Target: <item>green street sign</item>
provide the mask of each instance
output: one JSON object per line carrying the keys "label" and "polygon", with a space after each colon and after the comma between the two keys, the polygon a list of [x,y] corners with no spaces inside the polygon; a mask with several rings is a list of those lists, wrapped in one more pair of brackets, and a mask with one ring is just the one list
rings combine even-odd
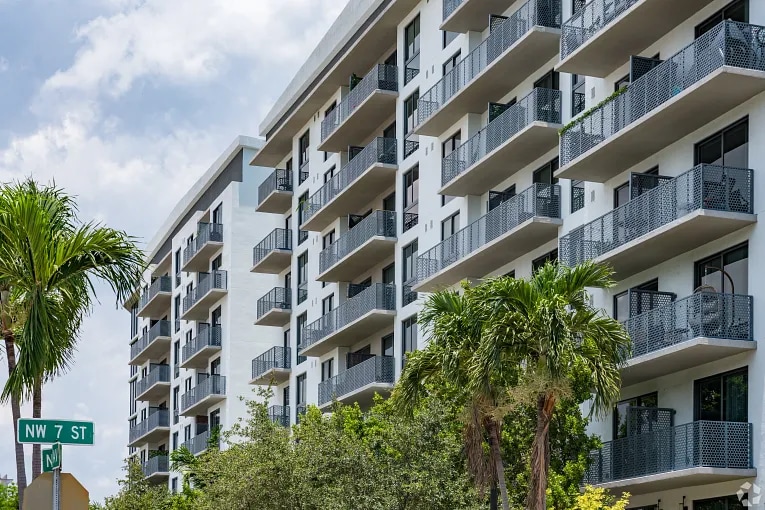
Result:
{"label": "green street sign", "polygon": [[61,443],[57,443],[50,449],[46,449],[42,450],[42,458],[43,472],[51,472],[57,469],[61,469],[62,455],[62,450]]}
{"label": "green street sign", "polygon": [[18,443],[37,444],[50,444],[57,443],[75,445],[94,445],[94,422],[24,418],[20,418],[17,422],[17,439]]}

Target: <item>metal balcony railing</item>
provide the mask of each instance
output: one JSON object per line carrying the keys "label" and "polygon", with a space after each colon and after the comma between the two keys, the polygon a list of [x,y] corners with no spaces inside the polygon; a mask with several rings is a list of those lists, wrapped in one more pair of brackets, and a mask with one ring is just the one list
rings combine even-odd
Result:
{"label": "metal balcony railing", "polygon": [[304,207],[302,221],[306,222],[318,211],[351,185],[370,167],[376,163],[380,163],[393,165],[397,164],[397,140],[392,138],[377,138],[352,158],[341,170],[310,197]]}
{"label": "metal balcony railing", "polygon": [[403,158],[405,159],[415,152],[419,149],[419,140],[404,140],[404,151]]}
{"label": "metal balcony railing", "polygon": [[293,192],[293,180],[292,171],[281,169],[275,169],[260,185],[258,188],[258,200],[261,204],[272,192],[277,191]]}
{"label": "metal balcony railing", "polygon": [[592,0],[579,9],[577,13],[562,24],[561,39],[561,61],[599,32],[612,21],[635,4],[639,0]]}
{"label": "metal balcony railing", "polygon": [[320,405],[330,402],[335,398],[349,394],[368,385],[378,383],[386,383],[393,384],[395,376],[395,357],[374,356],[357,364],[343,372],[319,384],[318,391],[319,395],[318,400]]}
{"label": "metal balcony railing", "polygon": [[183,251],[183,263],[186,264],[203,246],[209,242],[223,242],[223,224],[205,223],[199,223],[197,227],[197,234],[195,238]]}
{"label": "metal balcony railing", "polygon": [[336,108],[327,114],[321,125],[321,133],[322,141],[326,140],[337,128],[341,124],[376,90],[397,91],[398,85],[397,66],[379,64],[369,73],[351,90],[347,94]]}
{"label": "metal balcony railing", "polygon": [[674,409],[666,408],[635,406],[626,407],[626,411],[617,424],[619,437],[631,437],[637,435],[647,434],[657,430],[665,430],[670,429],[675,425],[674,420],[676,412]]}
{"label": "metal balcony railing", "polygon": [[377,283],[360,292],[352,298],[347,300],[325,315],[305,327],[301,337],[303,341],[301,348],[306,348],[318,342],[329,335],[355,321],[367,313],[376,310],[395,310],[396,302],[395,285]]}
{"label": "metal balcony railing", "polygon": [[561,134],[560,154],[561,166],[569,163],[692,86],[716,70],[726,66],[765,71],[765,33],[764,27],[729,21],[724,21],[676,54],[632,82],[626,91],[602,106]]}
{"label": "metal balcony railing", "polygon": [[418,225],[418,213],[404,213],[403,226],[403,233]]}
{"label": "metal balcony railing", "polygon": [[222,329],[220,325],[212,326],[207,323],[200,323],[197,328],[197,335],[184,345],[182,349],[182,363],[186,362],[187,360],[206,347],[220,347],[222,344]]}
{"label": "metal balcony railing", "polygon": [[528,220],[535,217],[560,218],[561,191],[558,185],[535,183],[524,191],[512,197],[480,218],[421,255],[417,259],[417,281],[421,282],[467,256]]}
{"label": "metal balcony railing", "polygon": [[445,20],[466,0],[443,0],[443,20]]}
{"label": "metal balcony railing", "polygon": [[561,92],[557,90],[535,88],[534,90],[494,119],[485,127],[461,145],[448,156],[442,160],[441,184],[445,185],[474,165],[509,139],[534,122],[539,121],[559,124],[561,120]]}
{"label": "metal balcony railing", "polygon": [[275,346],[252,360],[252,378],[256,379],[262,376],[269,371],[273,369],[291,369],[291,349],[288,347]]}
{"label": "metal balcony railing", "polygon": [[750,423],[730,422],[698,421],[682,425],[654,430],[650,432],[626,437],[605,443],[601,449],[590,453],[591,463],[582,483],[594,485],[632,478],[700,467],[740,469],[748,469],[752,467],[752,427]]}
{"label": "metal balcony railing", "polygon": [[197,286],[193,289],[191,293],[184,296],[183,303],[183,311],[184,313],[194,306],[197,302],[213,289],[227,289],[227,272],[223,270],[216,270],[210,273],[199,273],[198,276]]}
{"label": "metal balcony railing", "polygon": [[660,306],[624,321],[623,325],[632,339],[632,357],[640,356],[699,337],[753,341],[753,296],[704,292],[700,292],[685,298]]}
{"label": "metal balcony railing", "polygon": [[308,296],[308,286],[307,282],[303,282],[298,284],[297,289],[297,303],[300,304],[306,301]]}
{"label": "metal balcony railing", "polygon": [[198,434],[189,440],[184,442],[182,446],[186,448],[194,455],[198,455],[207,449],[210,445],[211,432],[209,429],[205,431]]}
{"label": "metal balcony railing", "polygon": [[169,459],[167,455],[161,455],[150,458],[142,464],[142,469],[144,476],[149,477],[156,474],[165,473],[169,473]]}
{"label": "metal balcony railing", "polygon": [[486,40],[467,55],[448,73],[438,82],[421,96],[418,101],[418,124],[423,123],[434,114],[448,101],[488,67],[495,60],[519,40],[535,26],[559,28],[561,21],[560,0],[529,0],[503,22],[494,28]]}
{"label": "metal balcony railing", "polygon": [[136,395],[140,395],[153,385],[162,382],[170,383],[170,366],[167,364],[150,364],[150,369],[146,377],[145,377],[136,383]]}
{"label": "metal balcony railing", "polygon": [[276,228],[257,245],[253,250],[253,264],[256,265],[268,255],[275,250],[281,250],[292,251],[292,232],[288,229],[280,228]]}
{"label": "metal balcony railing", "polygon": [[257,302],[257,315],[259,319],[273,309],[291,310],[292,306],[291,288],[276,287],[260,298]]}
{"label": "metal balcony railing", "polygon": [[153,413],[149,414],[145,420],[130,428],[129,435],[129,439],[131,443],[136,440],[154,430],[160,427],[169,427],[170,423],[169,410],[165,409],[156,409]]}
{"label": "metal balcony railing", "polygon": [[144,350],[155,340],[159,337],[170,337],[171,335],[170,321],[164,320],[160,320],[150,327],[141,337],[141,338],[131,345],[131,359],[136,357]]}
{"label": "metal balcony railing", "polygon": [[414,302],[417,300],[419,296],[418,293],[413,291],[412,287],[415,282],[406,282],[402,287],[402,306],[405,306]]}
{"label": "metal balcony railing", "polygon": [[675,293],[660,291],[653,291],[638,289],[630,289],[627,291],[629,308],[629,317],[631,318],[657,308],[674,302],[677,297]]}
{"label": "metal balcony railing", "polygon": [[197,382],[196,386],[192,388],[182,395],[181,400],[181,412],[183,412],[201,401],[211,395],[226,395],[226,381],[224,376],[216,375],[210,375],[202,380]]}
{"label": "metal balcony railing", "polygon": [[270,420],[274,423],[283,427],[289,427],[290,423],[290,410],[289,406],[273,405],[268,408],[268,416]]}
{"label": "metal balcony railing", "polygon": [[139,312],[147,305],[149,301],[155,297],[158,293],[163,292],[172,293],[172,280],[170,276],[162,276],[155,279],[141,296],[139,308]]}
{"label": "metal balcony railing", "polygon": [[712,165],[699,165],[673,179],[662,181],[655,187],[591,222],[575,229],[560,239],[560,256],[562,261],[571,266],[601,256],[696,210],[711,210],[742,213],[753,213],[753,170]]}
{"label": "metal balcony railing", "polygon": [[319,259],[320,273],[323,273],[375,236],[396,238],[396,212],[377,210],[362,220],[328,247],[320,252]]}

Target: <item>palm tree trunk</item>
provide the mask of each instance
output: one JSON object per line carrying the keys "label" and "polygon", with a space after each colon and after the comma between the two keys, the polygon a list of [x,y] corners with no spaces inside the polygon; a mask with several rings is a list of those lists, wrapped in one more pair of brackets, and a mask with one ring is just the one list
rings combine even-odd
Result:
{"label": "palm tree trunk", "polygon": [[555,396],[549,393],[538,395],[537,402],[537,423],[532,448],[529,492],[526,506],[528,510],[546,510],[546,498],[547,482],[550,462],[549,429],[555,405]]}
{"label": "palm tree trunk", "polygon": [[[23,495],[27,485],[24,451],[23,445],[17,442],[17,434],[18,420],[21,416],[20,405],[20,398],[13,396],[11,398],[11,406],[14,435],[17,484],[18,492],[19,509],[21,509],[23,504]],[[2,331],[5,343],[7,363],[9,374],[16,368],[15,346],[15,339],[13,333],[4,327]]]}
{"label": "palm tree trunk", "polygon": [[499,425],[494,419],[490,419],[488,425],[489,431],[490,446],[493,459],[495,464],[497,483],[499,487],[502,500],[503,510],[509,510],[509,502],[505,476],[504,467],[501,455]]}
{"label": "palm tree trunk", "polygon": [[[33,403],[32,418],[41,418],[42,394],[42,383],[41,378],[37,378],[34,384],[33,393]],[[41,445],[37,444],[33,444],[32,469],[32,481],[41,474],[42,469],[41,450]]]}

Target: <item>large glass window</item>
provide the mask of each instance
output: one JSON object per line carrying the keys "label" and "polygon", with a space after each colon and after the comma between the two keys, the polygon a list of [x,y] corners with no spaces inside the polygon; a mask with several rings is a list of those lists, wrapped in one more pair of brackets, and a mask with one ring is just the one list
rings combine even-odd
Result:
{"label": "large glass window", "polygon": [[333,367],[334,358],[331,358],[321,363],[321,382],[325,381],[334,376]]}
{"label": "large glass window", "polygon": [[442,158],[446,158],[455,150],[461,145],[461,131],[458,132],[446,140],[442,144]]}
{"label": "large glass window", "polygon": [[383,356],[390,357],[394,357],[394,336],[392,333],[385,336],[381,339],[381,351]]}
{"label": "large glass window", "polygon": [[584,181],[578,180],[571,180],[571,212],[573,213],[583,208],[585,204],[585,188]]}
{"label": "large glass window", "polygon": [[307,385],[306,374],[302,374],[297,376],[296,381],[296,404],[299,406],[305,406],[306,402]]}
{"label": "large glass window", "polygon": [[572,82],[572,98],[571,117],[574,117],[583,111],[584,111],[586,102],[585,83],[585,76],[573,74],[571,78]]}
{"label": "large glass window", "polygon": [[550,252],[532,261],[532,270],[533,274],[548,262],[558,261],[558,249],[555,249]]}
{"label": "large glass window", "polygon": [[459,230],[460,213],[457,212],[442,222],[441,229],[441,239],[442,241],[450,237],[454,234]]}
{"label": "large glass window", "polygon": [[555,71],[550,71],[533,83],[533,88],[542,88],[554,90],[559,90],[560,87],[559,82],[559,73]]}
{"label": "large glass window", "polygon": [[442,68],[443,76],[445,76],[455,68],[457,64],[460,60],[461,55],[461,51],[459,51],[453,55],[443,64]]}
{"label": "large glass window", "polygon": [[[635,315],[645,312],[653,308],[653,304],[650,300],[646,302],[641,299],[636,302],[634,315],[631,313],[630,298],[630,291],[624,291],[614,297],[614,318],[620,322],[624,321]],[[641,291],[658,292],[658,278],[632,288],[629,290],[636,291]]]}
{"label": "large glass window", "polygon": [[402,275],[403,283],[406,284],[416,277],[416,260],[418,248],[418,242],[416,239],[415,241],[403,248],[403,268]]}
{"label": "large glass window", "polygon": [[748,294],[748,244],[744,243],[697,262],[695,266],[695,289],[713,292],[739,294]]}
{"label": "large glass window", "polygon": [[458,35],[460,35],[458,32],[442,31],[442,47],[445,48],[454,40],[456,39]]}
{"label": "large glass window", "polygon": [[695,27],[695,37],[697,38],[710,30],[726,19],[745,23],[749,23],[749,0],[734,0],[701,23]]}
{"label": "large glass window", "polygon": [[555,156],[555,158],[537,170],[533,174],[533,183],[553,184],[557,184],[558,178],[554,176],[555,171],[557,171],[559,167],[559,158]]}
{"label": "large glass window", "polygon": [[748,117],[696,144],[695,151],[695,164],[709,164],[741,168],[748,168]]}
{"label": "large glass window", "polygon": [[419,196],[419,167],[415,166],[403,176],[404,182],[404,202],[403,204],[405,212],[413,213],[417,213],[417,207]]}
{"label": "large glass window", "polygon": [[299,286],[308,282],[308,252],[305,252],[298,256],[297,263],[297,270],[298,268],[297,278],[298,278],[297,282]]}
{"label": "large glass window", "polygon": [[403,356],[402,363],[405,363],[407,353],[415,351],[417,348],[417,317],[416,315],[402,321],[402,342]]}
{"label": "large glass window", "polygon": [[420,65],[419,59],[420,49],[420,18],[418,14],[411,23],[407,25],[404,31],[405,69],[405,83],[407,83],[419,73]]}
{"label": "large glass window", "polygon": [[748,422],[748,367],[734,371],[695,381],[694,385],[695,401],[694,412],[696,420],[739,422]]}
{"label": "large glass window", "polygon": [[419,95],[419,90],[416,90],[413,94],[408,97],[404,102],[404,134],[409,135],[413,130],[417,122],[417,115]]}
{"label": "large glass window", "polygon": [[301,168],[309,162],[310,150],[310,131],[306,131],[305,134],[300,137],[299,142],[299,167]]}
{"label": "large glass window", "polygon": [[645,407],[654,408],[658,407],[658,395],[656,392],[649,394],[621,401],[615,406],[613,417],[613,438],[615,439],[637,434],[641,432],[641,427],[643,424],[643,420],[636,417],[630,417],[630,407]]}

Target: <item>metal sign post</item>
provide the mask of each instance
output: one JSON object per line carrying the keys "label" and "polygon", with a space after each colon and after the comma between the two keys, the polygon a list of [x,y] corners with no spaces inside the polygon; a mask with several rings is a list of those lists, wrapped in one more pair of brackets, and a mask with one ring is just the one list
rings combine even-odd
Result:
{"label": "metal sign post", "polygon": [[59,467],[53,470],[53,481],[52,510],[61,510],[60,505],[61,481],[61,468]]}

